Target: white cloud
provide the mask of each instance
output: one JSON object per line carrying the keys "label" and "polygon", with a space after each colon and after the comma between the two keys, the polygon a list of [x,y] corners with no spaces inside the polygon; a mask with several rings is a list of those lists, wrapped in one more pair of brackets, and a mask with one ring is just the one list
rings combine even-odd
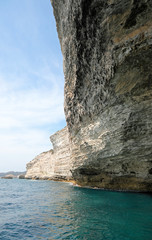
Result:
{"label": "white cloud", "polygon": [[[37,82],[36,86],[34,85],[27,89],[25,89],[20,86],[20,90],[16,89],[17,82],[14,82],[14,85],[7,80],[1,78],[0,81],[1,88],[0,93],[0,128],[19,127],[24,127],[39,126],[47,124],[51,124],[64,119],[63,106],[63,89],[61,85],[60,86],[61,80],[57,79],[52,74],[49,76],[41,76],[41,80]],[[18,80],[19,85],[21,80]],[[48,81],[49,78],[52,81]]]}
{"label": "white cloud", "polygon": [[0,1],[0,11],[1,15],[0,30],[1,37],[0,40],[0,124],[0,171],[15,170],[24,169],[25,163],[31,160],[36,155],[51,148],[49,140],[49,135],[63,127],[65,123],[63,108],[63,87],[64,81],[62,72],[62,57],[59,45],[53,12],[50,1],[37,1],[36,6],[34,1],[21,0],[23,1],[11,0],[8,5],[5,1]]}
{"label": "white cloud", "polygon": [[12,131],[0,134],[0,147],[1,145],[0,154],[0,169],[2,169],[2,171],[15,170],[24,170],[25,168],[26,163],[33,159],[36,155],[42,152],[51,148],[51,144],[49,142],[49,132],[48,134],[43,131],[37,129],[35,130],[30,129],[32,130],[24,129],[26,130],[18,131],[19,132]]}
{"label": "white cloud", "polygon": [[[27,162],[31,160],[36,155],[46,150],[51,148],[51,144],[49,142],[49,136],[50,134],[47,129],[53,124],[58,124],[62,121],[64,121],[63,100],[63,77],[61,76],[52,74],[46,66],[43,70],[39,70],[39,72],[31,72],[21,78],[16,75],[7,77],[7,79],[2,76],[0,78],[0,134],[0,171],[15,170],[22,170]],[[30,80],[31,75],[32,79]]]}

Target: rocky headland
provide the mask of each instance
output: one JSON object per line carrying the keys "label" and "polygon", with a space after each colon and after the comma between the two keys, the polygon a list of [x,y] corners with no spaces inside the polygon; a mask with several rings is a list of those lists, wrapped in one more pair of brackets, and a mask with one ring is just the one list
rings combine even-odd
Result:
{"label": "rocky headland", "polygon": [[69,146],[69,137],[67,127],[65,127],[65,128],[57,132],[53,135],[50,137],[53,147],[50,151],[44,152],[37,156],[30,162],[27,165],[27,172],[25,176],[28,179],[42,179],[47,180],[45,179],[52,180],[71,180],[72,178],[71,170],[70,172],[72,162],[71,162]]}
{"label": "rocky headland", "polygon": [[[79,0],[75,1],[71,0],[51,0],[57,25],[57,29],[63,55],[63,63],[65,79],[65,114],[67,125],[65,137],[69,155],[66,158],[61,148],[54,145],[54,150],[40,155],[27,166],[27,176],[34,166],[32,176],[39,176],[40,172],[36,166],[42,162],[42,167],[41,176],[52,178],[58,176],[58,179],[66,176],[66,171],[79,185],[119,190],[148,191],[152,191],[152,75],[152,0],[146,0]],[[55,142],[60,142],[58,133],[54,135]],[[63,148],[65,148],[63,139]]]}
{"label": "rocky headland", "polygon": [[0,174],[0,178],[5,179],[6,179],[21,178],[23,178],[21,179],[25,178],[25,176],[26,172],[18,172],[10,171],[8,172],[1,172]]}

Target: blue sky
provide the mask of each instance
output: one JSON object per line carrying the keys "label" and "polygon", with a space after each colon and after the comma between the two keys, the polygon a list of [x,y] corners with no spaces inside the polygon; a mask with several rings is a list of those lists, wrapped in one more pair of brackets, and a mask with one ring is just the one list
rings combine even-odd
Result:
{"label": "blue sky", "polygon": [[51,148],[51,144],[49,140],[49,136],[58,130],[62,129],[66,125],[63,108],[64,96],[64,77],[62,67],[62,56],[56,29],[55,21],[50,0],[1,0],[0,3],[0,172],[11,170],[25,170],[26,163],[33,159],[38,154]]}

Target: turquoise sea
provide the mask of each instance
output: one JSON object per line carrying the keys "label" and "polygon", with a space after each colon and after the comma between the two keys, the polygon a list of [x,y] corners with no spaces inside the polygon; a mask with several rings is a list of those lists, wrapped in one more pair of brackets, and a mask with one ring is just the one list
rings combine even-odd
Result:
{"label": "turquoise sea", "polygon": [[152,240],[152,195],[150,194],[130,193],[95,190],[75,187],[67,183],[48,181],[40,181],[20,180],[16,179],[10,180],[0,179],[0,240],[40,240],[70,239],[101,240]]}

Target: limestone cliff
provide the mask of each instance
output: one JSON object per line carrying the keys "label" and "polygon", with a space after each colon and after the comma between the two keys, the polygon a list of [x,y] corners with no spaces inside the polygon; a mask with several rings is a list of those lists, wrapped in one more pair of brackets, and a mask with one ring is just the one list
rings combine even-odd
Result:
{"label": "limestone cliff", "polygon": [[25,177],[27,178],[38,179],[54,179],[52,180],[64,179],[68,180],[71,179],[71,173],[70,171],[71,167],[71,163],[69,145],[69,141],[67,128],[65,126],[65,128],[57,132],[53,135],[50,138],[51,141],[53,145],[53,149],[49,151],[41,153],[41,154],[36,157],[30,162],[27,165],[27,172]]}
{"label": "limestone cliff", "polygon": [[73,177],[79,184],[100,187],[110,189],[120,189],[146,191],[152,191],[152,0],[106,0],[51,0],[56,20],[58,33],[64,60],[65,88],[65,112],[68,129],[70,136],[72,168]]}

